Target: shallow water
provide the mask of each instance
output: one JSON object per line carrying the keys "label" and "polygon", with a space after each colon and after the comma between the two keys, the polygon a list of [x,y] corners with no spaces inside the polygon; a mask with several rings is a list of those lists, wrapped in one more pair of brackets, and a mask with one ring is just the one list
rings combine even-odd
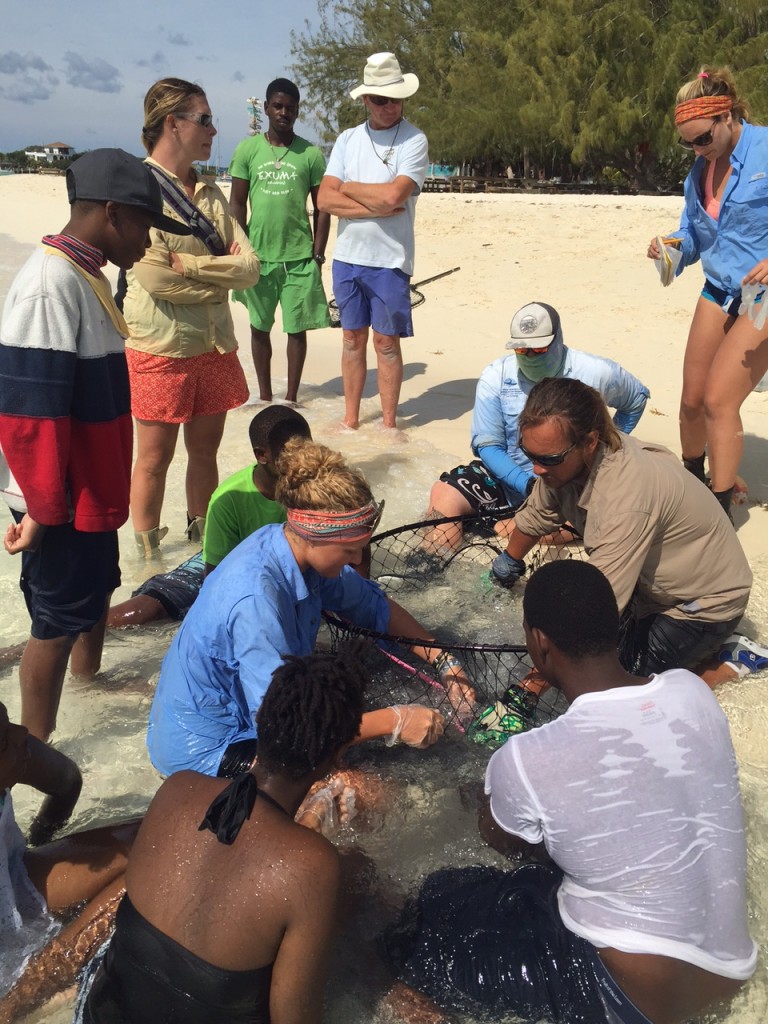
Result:
{"label": "shallow water", "polygon": [[[381,1004],[372,944],[377,933],[429,870],[449,864],[501,863],[501,859],[481,843],[476,832],[476,790],[488,755],[480,748],[469,748],[453,729],[439,745],[424,753],[401,748],[355,753],[355,761],[388,780],[378,808],[340,837],[341,846],[361,849],[369,860],[353,890],[360,895],[349,938],[339,943],[327,1015],[336,1024],[385,1024],[395,1018]],[[82,766],[86,784],[72,824],[78,829],[143,812],[160,782],[145,753],[144,736],[154,677],[175,627],[164,625],[108,634],[102,673],[93,684],[66,682],[56,737],[57,745]],[[383,530],[423,518],[431,482],[455,461],[416,437],[395,448],[372,429],[334,437],[331,426],[340,416],[340,399],[335,392],[309,386],[303,389],[307,417],[317,438],[341,449],[367,474],[377,495],[388,500]],[[749,834],[749,900],[751,932],[763,947],[768,936],[768,674],[724,687],[717,693],[730,721],[739,762]],[[417,595],[397,595],[426,625],[470,642],[520,642],[519,594],[490,590],[473,569],[468,591],[449,573],[439,587]],[[121,531],[123,586],[114,600],[122,599],[147,576],[174,567],[194,550],[183,541],[183,460],[178,459],[170,472],[164,519],[172,527],[158,560],[149,564],[135,556],[129,527]],[[0,647],[25,640],[29,627],[18,585],[18,560],[0,553]],[[768,979],[762,956],[757,975],[726,1012],[701,1019],[722,1024],[757,1024],[768,1018]],[[219,462],[222,478],[249,461],[247,427],[254,410],[247,407],[230,415]],[[754,564],[755,580],[746,631],[768,637],[768,564]],[[27,247],[0,244],[0,300]],[[18,718],[18,668],[0,668],[0,691],[12,718]],[[72,1017],[69,995],[34,1014],[33,1020],[64,1024]],[[20,791],[15,799],[21,828],[28,824],[38,800]],[[378,403],[370,398],[363,409],[373,415]],[[253,391],[252,370],[246,368]]]}

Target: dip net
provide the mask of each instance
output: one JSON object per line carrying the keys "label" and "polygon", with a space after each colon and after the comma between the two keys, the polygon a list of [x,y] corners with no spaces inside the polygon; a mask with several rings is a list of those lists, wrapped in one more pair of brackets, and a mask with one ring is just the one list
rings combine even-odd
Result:
{"label": "dip net", "polygon": [[[417,703],[439,709],[456,729],[480,743],[496,746],[511,734],[553,719],[568,706],[559,692],[525,680],[532,669],[522,627],[522,582],[510,590],[492,581],[489,566],[506,544],[495,532],[496,523],[509,518],[509,510],[455,517],[431,518],[381,533],[371,540],[370,578],[417,619],[435,637],[430,642],[421,637],[378,634],[326,613],[333,649],[353,639],[369,641],[373,650],[370,665],[373,683],[369,697],[371,705]],[[476,705],[459,704],[455,691],[449,696],[446,675],[411,652],[413,646],[438,648],[460,663],[477,694]],[[564,558],[584,558],[583,547],[570,531],[563,530],[544,539],[526,558],[529,574],[546,561]]]}

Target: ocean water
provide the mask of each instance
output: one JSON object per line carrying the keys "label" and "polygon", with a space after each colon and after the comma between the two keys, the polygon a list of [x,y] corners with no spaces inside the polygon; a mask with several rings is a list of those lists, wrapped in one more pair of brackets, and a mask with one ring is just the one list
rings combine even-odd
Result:
{"label": "ocean water", "polygon": [[[440,866],[505,862],[479,840],[476,825],[476,796],[488,754],[470,746],[452,729],[439,744],[424,753],[405,749],[354,751],[353,762],[377,780],[375,806],[338,837],[353,876],[349,886],[353,904],[344,935],[338,939],[325,1019],[336,1024],[385,1024],[396,1019],[381,1000],[388,983],[375,957],[375,937],[428,872]],[[160,782],[145,753],[144,736],[155,677],[175,628],[171,624],[111,632],[106,639],[102,672],[93,683],[66,681],[55,743],[81,766],[86,783],[71,825],[80,829],[143,812]],[[371,427],[354,434],[333,433],[342,408],[337,390],[308,384],[303,390],[305,413],[316,438],[340,449],[367,474],[377,496],[388,501],[382,530],[422,519],[432,482],[456,461],[412,433],[408,444],[393,446]],[[730,722],[740,767],[749,841],[749,908],[751,933],[764,948],[768,935],[768,672],[720,689],[717,694]],[[425,624],[465,640],[497,643],[505,638],[520,642],[519,595],[484,589],[477,568],[468,568],[463,583],[453,577],[413,599],[412,609]],[[136,555],[129,526],[120,533],[123,585],[114,600],[121,600],[147,576],[173,567],[194,552],[184,539],[183,457],[178,456],[171,469],[163,519],[171,528],[157,560],[148,563]],[[0,648],[23,641],[27,637],[28,619],[18,587],[18,561],[0,551]],[[713,1024],[757,1024],[768,1018],[768,980],[763,956],[757,974],[727,1010],[700,1018]],[[219,460],[222,478],[250,460],[246,429],[255,408],[247,406],[230,414]],[[746,629],[768,638],[768,563],[754,564],[755,582]],[[0,243],[0,298],[29,247]],[[0,668],[0,692],[12,718],[18,718],[18,667],[13,664]],[[33,1014],[30,1020],[64,1024],[71,1019],[71,992]],[[22,829],[29,822],[38,801],[28,792],[19,791],[15,799]],[[364,412],[375,413],[377,399],[365,399]],[[244,352],[244,362],[253,393],[256,385]]]}

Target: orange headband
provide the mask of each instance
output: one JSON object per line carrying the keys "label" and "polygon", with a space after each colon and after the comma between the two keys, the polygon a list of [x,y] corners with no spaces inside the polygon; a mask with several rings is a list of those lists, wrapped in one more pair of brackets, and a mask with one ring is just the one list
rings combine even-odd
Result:
{"label": "orange headband", "polygon": [[677,105],[675,109],[675,125],[679,125],[688,121],[700,118],[714,117],[732,110],[732,99],[726,95],[718,96],[705,96],[689,100]]}

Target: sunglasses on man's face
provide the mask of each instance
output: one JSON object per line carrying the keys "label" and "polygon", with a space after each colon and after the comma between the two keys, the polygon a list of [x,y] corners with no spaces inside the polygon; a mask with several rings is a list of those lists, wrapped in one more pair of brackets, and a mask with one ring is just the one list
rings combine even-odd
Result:
{"label": "sunglasses on man's face", "polygon": [[380,107],[390,104],[400,104],[403,100],[382,96],[370,95],[368,97],[373,104]]}
{"label": "sunglasses on man's face", "polygon": [[204,128],[210,127],[213,123],[213,115],[209,113],[192,114],[184,113],[177,113],[173,116],[177,118],[187,120],[195,123]]}
{"label": "sunglasses on man's face", "polygon": [[533,453],[528,450],[519,442],[518,447],[525,457],[529,459],[532,464],[538,465],[547,468],[556,466],[562,464],[567,456],[577,445],[573,444],[563,452],[555,454],[543,455]]}
{"label": "sunglasses on man's face", "polygon": [[515,347],[512,351],[519,356],[542,355],[549,351],[549,346],[544,347],[533,348],[527,347]]}
{"label": "sunglasses on man's face", "polygon": [[691,140],[686,140],[681,137],[677,140],[679,145],[686,150],[692,150],[695,148],[702,148],[711,144],[713,140],[713,130],[715,125],[719,122],[719,118],[714,118],[710,130],[698,136]]}

